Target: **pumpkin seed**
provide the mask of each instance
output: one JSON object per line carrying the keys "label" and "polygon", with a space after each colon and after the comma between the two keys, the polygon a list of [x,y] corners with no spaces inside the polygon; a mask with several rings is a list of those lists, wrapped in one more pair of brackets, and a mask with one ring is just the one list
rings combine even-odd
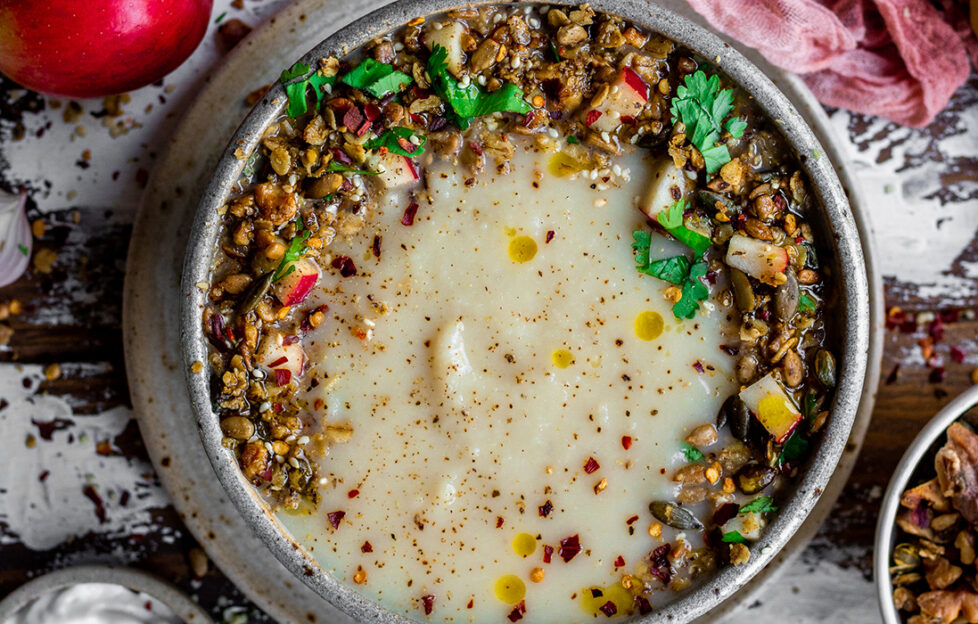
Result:
{"label": "pumpkin seed", "polygon": [[752,463],[743,467],[737,475],[737,483],[742,492],[746,494],[754,494],[761,491],[773,482],[776,472],[773,468],[756,463]]}
{"label": "pumpkin seed", "polygon": [[743,312],[748,312],[753,311],[756,306],[757,301],[754,291],[746,274],[736,268],[730,268],[730,279],[735,302],[739,310]]}
{"label": "pumpkin seed", "polygon": [[671,527],[682,530],[702,530],[704,526],[692,513],[671,502],[659,501],[650,503],[649,508],[654,517],[665,524]]}
{"label": "pumpkin seed", "polygon": [[819,381],[827,388],[835,387],[836,382],[836,365],[834,357],[827,349],[821,349],[816,353],[815,364],[816,371]]}
{"label": "pumpkin seed", "polygon": [[718,412],[716,419],[716,425],[718,429],[722,427],[726,424],[729,424],[731,432],[736,439],[747,442],[749,438],[751,413],[738,394],[733,394],[725,401]]}
{"label": "pumpkin seed", "polygon": [[243,315],[253,310],[265,297],[271,285],[274,271],[270,271],[256,280],[252,282],[243,298],[241,303],[237,311],[239,315]]}
{"label": "pumpkin seed", "polygon": [[787,276],[787,280],[776,289],[775,294],[775,311],[779,319],[783,321],[788,321],[793,318],[797,310],[800,297],[800,294],[798,281],[793,271],[788,271]]}

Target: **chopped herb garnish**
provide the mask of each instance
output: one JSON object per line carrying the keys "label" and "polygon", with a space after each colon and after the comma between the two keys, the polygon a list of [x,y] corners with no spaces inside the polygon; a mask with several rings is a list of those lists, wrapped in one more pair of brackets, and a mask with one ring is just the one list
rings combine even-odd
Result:
{"label": "chopped herb garnish", "polygon": [[352,166],[343,164],[333,160],[327,167],[326,172],[340,172],[364,175],[379,175],[379,172],[358,169]]}
{"label": "chopped herb garnish", "polygon": [[29,250],[26,246],[22,244],[18,244],[17,247],[20,252],[25,256],[29,256]]}
{"label": "chopped herb garnish", "polygon": [[686,458],[690,462],[696,462],[700,460],[704,457],[703,453],[694,446],[688,443],[684,443],[682,447],[682,451]]}
{"label": "chopped herb garnish", "polygon": [[773,498],[768,496],[761,496],[740,507],[738,514],[743,514],[751,512],[758,513],[769,513],[776,512],[779,508],[773,504]]}
{"label": "chopped herb garnish", "polygon": [[342,77],[342,82],[354,88],[364,91],[377,98],[382,98],[391,93],[399,92],[402,87],[412,83],[412,78],[406,74],[396,70],[390,65],[367,58]]}
{"label": "chopped herb garnish", "polygon": [[578,145],[581,143],[579,139],[577,137],[573,136],[568,136],[567,141],[570,144]]}
{"label": "chopped herb garnish", "polygon": [[309,66],[303,63],[297,63],[289,69],[282,72],[279,79],[285,87],[289,103],[287,112],[290,117],[297,117],[306,113],[308,109],[307,100],[307,91],[311,86],[316,97],[317,104],[321,101],[327,85],[332,86],[337,78],[333,76],[328,77],[321,74],[317,71],[310,72]]}
{"label": "chopped herb garnish", "polygon": [[[405,127],[394,127],[385,131],[379,136],[368,140],[363,146],[369,150],[378,150],[382,147],[393,153],[408,157],[416,156],[422,154],[428,138]],[[419,143],[415,144],[410,140],[416,136]]]}
{"label": "chopped herb garnish", "polygon": [[783,446],[780,454],[777,460],[779,466],[787,462],[793,462],[805,456],[809,452],[810,444],[797,430],[788,439]]}
{"label": "chopped herb garnish", "polygon": [[650,275],[676,285],[682,285],[689,272],[690,262],[686,256],[681,255],[652,261],[650,257],[651,235],[647,231],[637,230],[632,233],[634,239],[633,248],[636,253],[636,269],[641,273]]}
{"label": "chopped herb garnish", "polygon": [[706,275],[707,269],[707,262],[701,261],[692,265],[688,274],[682,285],[682,298],[673,307],[673,312],[677,319],[692,319],[699,308],[699,302],[708,298],[709,290],[700,279]]}
{"label": "chopped herb garnish", "polygon": [[810,423],[812,423],[817,415],[818,405],[818,398],[816,394],[812,393],[807,393],[802,402],[804,418]]}
{"label": "chopped herb garnish", "polygon": [[738,531],[731,531],[723,534],[720,541],[727,543],[733,543],[746,544],[747,542],[746,538]]}
{"label": "chopped herb garnish", "polygon": [[226,10],[220,14],[216,19],[214,23],[219,24],[224,18],[227,14]]}
{"label": "chopped herb garnish", "polygon": [[711,174],[718,170],[722,165],[731,160],[728,149],[725,145],[716,146],[724,128],[733,136],[738,138],[743,135],[746,125],[745,121],[736,117],[729,119],[724,126],[723,121],[733,110],[733,89],[719,90],[719,77],[715,74],[708,79],[701,69],[692,74],[685,76],[684,85],[679,86],[670,110],[673,123],[680,119],[686,128],[686,135],[703,156],[707,173]]}
{"label": "chopped herb garnish", "polygon": [[801,294],[798,305],[798,308],[803,311],[814,311],[816,308],[816,302],[813,298],[806,294]]}
{"label": "chopped herb garnish", "polygon": [[463,87],[447,70],[447,48],[436,43],[427,62],[427,69],[434,91],[452,110],[452,120],[460,129],[465,130],[474,118],[498,112],[514,112],[524,114],[533,109],[523,98],[523,91],[512,83],[506,83],[494,92],[487,92],[474,82],[470,82]]}
{"label": "chopped herb garnish", "polygon": [[713,244],[710,238],[683,225],[683,215],[687,206],[686,199],[679,199],[666,209],[659,212],[656,220],[674,237],[692,249],[697,259]]}
{"label": "chopped herb garnish", "polygon": [[277,282],[296,270],[293,263],[299,259],[305,253],[308,248],[306,242],[311,235],[311,231],[304,228],[303,220],[300,215],[296,222],[297,229],[295,235],[291,240],[283,258],[273,274],[272,282]]}
{"label": "chopped herb garnish", "polygon": [[557,47],[552,40],[550,43],[550,50],[556,62],[561,62],[562,60],[559,51]]}
{"label": "chopped herb garnish", "polygon": [[247,159],[242,169],[242,175],[247,178],[251,178],[255,173],[255,166],[257,162],[258,154],[257,152],[253,152]]}

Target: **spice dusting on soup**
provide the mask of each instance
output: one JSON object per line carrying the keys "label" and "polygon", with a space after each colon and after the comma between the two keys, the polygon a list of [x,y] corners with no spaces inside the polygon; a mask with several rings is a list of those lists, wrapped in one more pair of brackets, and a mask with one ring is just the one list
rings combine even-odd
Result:
{"label": "spice dusting on soup", "polygon": [[265,132],[258,152],[246,155],[238,194],[227,203],[204,317],[225,445],[298,541],[329,572],[386,608],[420,621],[579,622],[647,614],[724,566],[745,563],[827,419],[836,368],[823,312],[832,295],[824,250],[805,218],[818,202],[774,125],[713,67],[662,37],[589,8],[508,5],[465,9],[414,21],[344,58],[326,57],[282,72],[288,111]]}

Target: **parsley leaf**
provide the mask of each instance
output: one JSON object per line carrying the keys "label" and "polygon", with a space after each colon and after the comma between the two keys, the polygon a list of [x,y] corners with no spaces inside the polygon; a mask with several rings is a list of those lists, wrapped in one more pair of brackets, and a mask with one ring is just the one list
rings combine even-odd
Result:
{"label": "parsley leaf", "polygon": [[657,220],[670,234],[693,250],[696,257],[700,257],[713,244],[710,238],[683,225],[683,214],[686,209],[686,199],[680,199],[664,210],[660,211],[657,215]]}
{"label": "parsley leaf", "polygon": [[673,312],[677,319],[692,319],[699,308],[699,302],[708,298],[709,290],[700,278],[706,275],[708,262],[700,261],[691,266],[688,274],[682,284],[682,297],[673,307]]}
{"label": "parsley leaf", "polygon": [[688,443],[684,443],[682,447],[682,451],[686,458],[690,462],[696,462],[704,458],[704,454],[692,445]]}
{"label": "parsley leaf", "polygon": [[773,498],[768,496],[761,496],[740,507],[738,513],[743,514],[751,512],[758,513],[769,513],[778,511],[778,507],[773,505]]}
{"label": "parsley leaf", "polygon": [[22,244],[18,244],[17,247],[18,251],[20,251],[24,256],[28,256],[29,255],[29,251],[27,247],[26,246]]}
{"label": "parsley leaf", "polygon": [[305,228],[301,216],[297,218],[297,227],[295,236],[291,240],[283,258],[273,274],[272,281],[276,282],[295,271],[295,267],[292,263],[298,260],[305,253],[308,248],[306,242],[311,235],[311,231]]}
{"label": "parsley leaf", "polygon": [[340,163],[334,160],[327,166],[326,172],[343,172],[364,175],[379,175],[379,172],[357,169],[354,167]]}
{"label": "parsley leaf", "polygon": [[777,460],[779,466],[784,463],[794,461],[802,458],[809,452],[810,444],[797,430],[788,439],[783,446],[780,454]]}
{"label": "parsley leaf", "polygon": [[288,116],[293,117],[298,117],[308,112],[307,97],[307,90],[311,86],[316,97],[317,104],[321,101],[327,85],[332,86],[335,82],[336,76],[326,77],[315,71],[309,76],[310,66],[300,62],[281,73],[280,80],[284,86],[288,100]]}
{"label": "parsley leaf", "polygon": [[635,251],[636,271],[655,277],[676,285],[681,285],[689,272],[690,262],[686,256],[682,255],[652,261],[650,257],[652,239],[650,233],[644,230],[635,230],[633,234],[634,242],[632,246]]}
{"label": "parsley leaf", "polygon": [[[369,150],[377,150],[384,147],[390,152],[407,157],[411,157],[419,155],[424,152],[424,147],[428,138],[407,128],[401,127],[393,127],[383,132],[380,136],[372,138],[365,143],[364,147]],[[411,142],[410,139],[416,136],[420,139],[417,145]]]}
{"label": "parsley leaf", "polygon": [[733,137],[741,137],[747,124],[739,118],[732,118],[723,126],[723,119],[733,111],[733,89],[719,90],[719,77],[715,74],[708,79],[702,69],[686,76],[683,85],[679,86],[670,108],[673,124],[680,119],[686,128],[686,134],[690,141],[703,155],[707,173],[712,174],[731,159],[726,146],[715,146],[725,128]]}
{"label": "parsley leaf", "polygon": [[813,298],[808,295],[803,293],[800,297],[798,304],[798,309],[802,311],[814,311],[816,308],[816,302]]}
{"label": "parsley leaf", "polygon": [[533,109],[523,98],[523,91],[510,82],[490,93],[483,90],[477,83],[470,82],[463,87],[447,70],[447,49],[443,46],[436,44],[433,48],[427,63],[427,70],[434,91],[451,109],[453,122],[462,130],[467,129],[473,118],[499,112],[514,112],[524,114]]}
{"label": "parsley leaf", "polygon": [[810,392],[804,396],[802,404],[803,413],[805,418],[809,423],[813,422],[818,413],[819,400],[816,394]]}
{"label": "parsley leaf", "polygon": [[389,94],[400,91],[401,87],[412,82],[412,78],[406,74],[397,71],[390,65],[367,58],[355,67],[342,78],[342,82],[354,88],[364,91],[377,98],[382,98]]}
{"label": "parsley leaf", "polygon": [[580,141],[577,137],[573,136],[569,136],[567,138],[567,142],[570,144],[580,145]]}
{"label": "parsley leaf", "polygon": [[746,544],[747,540],[737,531],[729,531],[731,532],[724,533],[721,538],[721,541],[727,543],[733,543]]}

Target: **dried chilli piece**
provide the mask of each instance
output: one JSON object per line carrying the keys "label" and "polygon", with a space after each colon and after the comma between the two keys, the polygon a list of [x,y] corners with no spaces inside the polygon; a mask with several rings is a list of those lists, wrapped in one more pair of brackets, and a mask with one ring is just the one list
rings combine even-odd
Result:
{"label": "dried chilli piece", "polygon": [[555,234],[554,230],[548,230],[546,234],[545,241],[545,243],[548,243],[552,241],[555,235]]}
{"label": "dried chilli piece", "polygon": [[349,277],[356,275],[357,271],[353,260],[347,256],[337,256],[332,260],[331,265],[334,268],[339,269],[340,273],[342,277]]}
{"label": "dried chilli piece", "polygon": [[277,386],[284,386],[288,385],[291,380],[292,374],[290,370],[282,368],[274,369],[275,377],[275,382]]}
{"label": "dried chilli piece", "polygon": [[334,529],[337,529],[340,523],[345,516],[345,511],[335,511],[333,512],[329,512],[327,515],[328,520]]}
{"label": "dried chilli piece", "polygon": [[622,555],[619,555],[616,559],[613,564],[615,568],[625,567],[625,561]]}
{"label": "dried chilli piece", "polygon": [[347,495],[349,499],[356,498],[359,494],[359,490],[354,488],[349,491]]}
{"label": "dried chilli piece", "polygon": [[543,562],[548,564],[551,563],[553,551],[554,551],[553,547],[546,544],[543,548]]}
{"label": "dried chilli piece", "polygon": [[585,463],[583,467],[584,471],[588,474],[592,474],[593,473],[600,468],[599,464],[593,457],[589,457]]}
{"label": "dried chilli piece", "polygon": [[522,619],[526,612],[526,608],[525,601],[520,601],[509,614],[507,617],[512,622],[516,622]]}
{"label": "dried chilli piece", "polygon": [[649,569],[664,585],[668,584],[673,575],[673,570],[668,560],[668,556],[671,546],[667,543],[658,547],[652,552],[650,557],[651,565]]}
{"label": "dried chilli piece", "polygon": [[504,523],[504,518],[500,516],[498,516],[496,522],[496,527],[497,529],[502,527]]}
{"label": "dried chilli piece", "polygon": [[553,506],[552,502],[548,499],[544,504],[538,507],[538,512],[541,517],[548,517],[552,510],[553,510]]}
{"label": "dried chilli piece", "polygon": [[411,202],[407,207],[404,212],[401,220],[401,224],[405,226],[409,226],[413,225],[414,221],[419,205],[415,202]]}
{"label": "dried chilli piece", "polygon": [[434,597],[433,595],[426,595],[421,597],[421,600],[425,614],[430,615],[433,609]]}
{"label": "dried chilli piece", "polygon": [[633,441],[632,436],[622,436],[621,441],[622,446],[625,450],[629,450],[631,448]]}
{"label": "dried chilli piece", "polygon": [[372,248],[372,252],[375,258],[379,259],[381,255],[381,245],[382,239],[380,235],[375,235],[373,239]]}
{"label": "dried chilli piece", "polygon": [[566,563],[572,560],[581,550],[579,535],[575,533],[575,535],[565,538],[560,541],[560,547],[558,553],[564,561]]}
{"label": "dried chilli piece", "polygon": [[369,541],[365,541],[361,547],[361,552],[364,553],[372,553],[373,551],[372,545]]}
{"label": "dried chilli piece", "polygon": [[609,600],[602,605],[599,609],[600,611],[610,618],[617,614],[617,607],[614,602]]}
{"label": "dried chilli piece", "polygon": [[652,607],[649,601],[645,597],[641,596],[635,596],[635,603],[638,610],[641,615],[645,615],[652,612]]}

